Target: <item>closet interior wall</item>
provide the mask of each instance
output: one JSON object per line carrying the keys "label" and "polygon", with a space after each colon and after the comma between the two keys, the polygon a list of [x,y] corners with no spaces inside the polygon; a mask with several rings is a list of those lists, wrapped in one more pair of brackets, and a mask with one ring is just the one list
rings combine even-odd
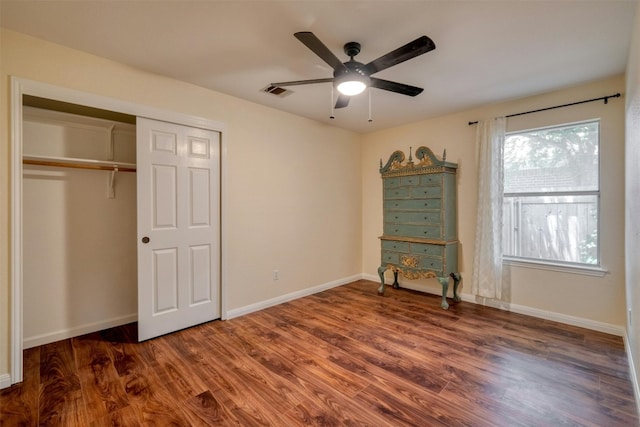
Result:
{"label": "closet interior wall", "polygon": [[[134,124],[33,107],[23,106],[23,346],[27,348],[137,320],[136,191],[136,172],[88,169],[82,167],[95,161],[131,164],[135,170],[136,156],[136,133]],[[80,164],[80,168],[28,164],[33,158]]]}

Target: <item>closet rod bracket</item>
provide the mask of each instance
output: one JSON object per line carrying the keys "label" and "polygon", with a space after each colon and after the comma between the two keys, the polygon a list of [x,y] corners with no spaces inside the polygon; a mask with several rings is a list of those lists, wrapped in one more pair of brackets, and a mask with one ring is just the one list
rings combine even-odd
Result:
{"label": "closet rod bracket", "polygon": [[115,181],[116,175],[119,170],[117,165],[114,165],[113,169],[110,173],[109,175],[108,192],[108,198],[113,199],[115,198]]}
{"label": "closet rod bracket", "polygon": [[108,154],[107,159],[110,160],[114,160],[115,156],[115,150],[114,143],[115,145],[114,137],[114,133],[115,125],[116,124],[112,125],[108,128]]}

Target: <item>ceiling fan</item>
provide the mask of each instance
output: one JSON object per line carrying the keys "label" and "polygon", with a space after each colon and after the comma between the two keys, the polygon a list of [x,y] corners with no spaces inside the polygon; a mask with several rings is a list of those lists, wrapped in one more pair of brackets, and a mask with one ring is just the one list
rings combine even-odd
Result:
{"label": "ceiling fan", "polygon": [[388,68],[431,51],[435,49],[435,44],[429,37],[423,36],[364,65],[353,58],[361,51],[361,45],[356,42],[349,42],[344,45],[344,53],[350,57],[349,61],[343,63],[311,32],[298,32],[293,35],[318,56],[333,68],[333,78],[328,78],[270,83],[275,87],[299,85],[332,82],[340,93],[334,108],[342,108],[348,105],[350,97],[361,93],[368,87],[376,88],[414,97],[424,90],[418,87],[377,78],[371,75]]}

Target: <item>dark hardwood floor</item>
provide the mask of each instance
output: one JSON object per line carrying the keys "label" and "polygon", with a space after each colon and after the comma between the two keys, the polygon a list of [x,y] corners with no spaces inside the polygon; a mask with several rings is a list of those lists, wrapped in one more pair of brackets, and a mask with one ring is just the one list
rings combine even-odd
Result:
{"label": "dark hardwood floor", "polygon": [[638,426],[638,417],[622,338],[463,302],[452,305],[449,311],[440,310],[440,297],[404,290],[387,289],[385,297],[377,297],[375,282],[360,281],[231,320],[212,322],[138,344],[133,324],[29,349],[24,352],[24,382],[0,392],[0,425],[123,426],[149,425],[204,426],[300,426],[304,425],[335,426]]}

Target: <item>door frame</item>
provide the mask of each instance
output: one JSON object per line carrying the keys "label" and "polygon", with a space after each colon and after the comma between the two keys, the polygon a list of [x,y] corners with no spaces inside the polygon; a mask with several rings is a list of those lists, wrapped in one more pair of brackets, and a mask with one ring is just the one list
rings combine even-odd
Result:
{"label": "door frame", "polygon": [[11,384],[21,382],[23,377],[23,260],[22,186],[23,108],[22,102],[23,95],[29,95],[137,116],[220,132],[220,305],[221,320],[227,318],[227,285],[225,264],[227,264],[227,212],[227,155],[228,137],[225,124],[217,121],[129,102],[22,78],[10,76],[10,129],[11,170],[10,201],[10,294],[10,368]]}

